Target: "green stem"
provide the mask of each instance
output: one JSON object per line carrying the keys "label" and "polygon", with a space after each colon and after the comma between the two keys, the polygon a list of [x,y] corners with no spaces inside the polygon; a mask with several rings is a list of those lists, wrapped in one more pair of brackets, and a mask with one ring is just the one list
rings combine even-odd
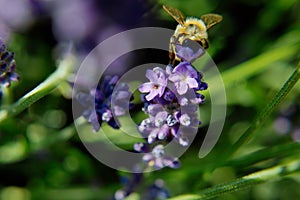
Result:
{"label": "green stem", "polygon": [[44,81],[31,91],[25,95],[15,103],[9,107],[0,111],[0,124],[6,119],[10,117],[14,116],[20,113],[24,110],[31,106],[34,103],[51,92],[54,89],[64,80],[69,76],[71,70],[73,69],[74,63],[75,58],[74,57],[70,55],[62,61],[59,65],[57,70],[52,74]]}
{"label": "green stem", "polygon": [[274,110],[283,100],[296,84],[300,77],[300,63],[299,63],[292,75],[289,78],[285,83],[281,89],[274,97],[271,101],[258,115],[247,130],[246,130],[233,146],[229,150],[228,152],[224,154],[224,159],[227,159],[231,157],[241,146],[249,141],[253,135],[256,130],[263,125],[263,123],[267,120],[269,116]]}
{"label": "green stem", "polygon": [[298,155],[300,152],[300,143],[290,143],[286,144],[282,144],[277,146],[265,148],[254,152],[244,156],[240,158],[238,158],[231,160],[224,164],[227,166],[231,166],[238,167],[240,168],[249,166],[259,162],[274,158],[281,156],[294,155]]}
{"label": "green stem", "polygon": [[290,174],[294,172],[300,171],[300,161],[294,161],[289,163],[277,166],[256,172],[238,179],[222,184],[220,184],[204,190],[199,194],[195,195],[184,195],[175,197],[170,199],[171,200],[190,200],[194,199],[201,200],[211,199],[226,193],[234,192],[252,187],[253,186],[267,181],[275,178]]}

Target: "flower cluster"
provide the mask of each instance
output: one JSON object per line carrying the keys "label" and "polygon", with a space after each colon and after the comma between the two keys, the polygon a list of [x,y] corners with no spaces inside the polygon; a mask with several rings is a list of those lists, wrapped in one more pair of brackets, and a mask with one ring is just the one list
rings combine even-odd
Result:
{"label": "flower cluster", "polygon": [[[181,60],[179,64],[173,68],[171,65],[167,65],[166,70],[156,66],[153,70],[147,70],[146,76],[150,81],[140,85],[139,90],[143,94],[142,99],[144,103],[144,111],[149,117],[143,120],[138,127],[139,131],[146,140],[149,145],[157,142],[176,140],[181,146],[188,146],[189,144],[188,136],[192,133],[196,133],[200,123],[198,111],[198,106],[205,101],[205,96],[199,93],[199,92],[207,89],[208,85],[202,81],[202,74],[196,71],[191,64],[192,61],[204,54],[204,50],[200,48],[196,51],[186,46],[176,45],[177,55]],[[178,163],[177,159],[168,157],[164,155],[164,146],[160,144],[154,147],[152,151],[145,151],[140,144],[135,144],[135,150],[139,152],[148,152],[144,157],[144,161],[155,168],[158,169],[168,166],[172,168],[178,168]]]}
{"label": "flower cluster", "polygon": [[1,86],[9,87],[11,85],[11,81],[18,81],[19,79],[19,75],[15,72],[16,64],[15,60],[14,59],[14,53],[12,52],[7,51],[6,47],[2,40],[0,38],[0,94],[1,92]]}
{"label": "flower cluster", "polygon": [[101,82],[95,90],[91,90],[89,94],[83,93],[78,93],[77,98],[80,104],[86,108],[84,112],[83,111],[83,115],[88,121],[88,122],[92,124],[94,131],[98,131],[103,122],[105,122],[113,128],[118,129],[119,127],[119,123],[115,117],[118,117],[126,114],[128,109],[132,107],[132,103],[128,103],[132,99],[132,95],[129,91],[129,84],[123,83],[117,84],[119,77],[117,76],[105,76]]}
{"label": "flower cluster", "polygon": [[179,168],[180,166],[179,160],[170,156],[165,155],[165,150],[163,145],[159,144],[157,145],[151,150],[149,145],[144,143],[137,143],[135,144],[134,145],[134,150],[141,153],[145,153],[143,157],[143,161],[150,167],[154,167],[156,169],[161,169],[166,166],[172,168]]}

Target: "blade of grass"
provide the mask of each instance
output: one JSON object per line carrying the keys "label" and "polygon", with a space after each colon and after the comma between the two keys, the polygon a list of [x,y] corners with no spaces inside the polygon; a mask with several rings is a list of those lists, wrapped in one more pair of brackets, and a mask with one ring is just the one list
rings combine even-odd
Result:
{"label": "blade of grass", "polygon": [[227,193],[234,192],[246,189],[256,185],[270,180],[279,177],[290,174],[295,172],[300,171],[300,161],[292,161],[292,162],[285,164],[280,165],[270,168],[259,171],[243,177],[226,183],[220,184],[204,190],[197,195],[193,194],[187,195],[182,195],[175,197],[171,198],[170,200],[204,200],[211,199],[216,197]]}
{"label": "blade of grass", "polygon": [[224,153],[224,158],[222,159],[226,160],[232,156],[241,146],[249,141],[253,135],[256,130],[260,127],[261,127],[268,117],[274,110],[283,100],[296,84],[300,77],[300,62],[293,73],[285,83],[281,89],[274,97],[271,101],[271,102],[266,105],[265,109],[263,109],[261,113],[260,112],[250,126],[233,145],[228,151]]}
{"label": "blade of grass", "polygon": [[300,153],[300,143],[290,143],[286,144],[282,144],[277,146],[265,148],[254,152],[236,159],[231,160],[224,164],[227,166],[231,166],[238,167],[240,168],[249,166],[257,163],[263,161],[281,156],[294,155],[296,155]]}

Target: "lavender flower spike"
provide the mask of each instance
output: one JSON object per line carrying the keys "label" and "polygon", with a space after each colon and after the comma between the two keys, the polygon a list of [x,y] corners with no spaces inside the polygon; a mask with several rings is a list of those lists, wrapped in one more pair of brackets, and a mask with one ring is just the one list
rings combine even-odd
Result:
{"label": "lavender flower spike", "polygon": [[[81,92],[77,94],[76,98],[81,105],[85,108],[82,115],[88,120],[88,122],[92,124],[93,130],[97,132],[100,128],[103,122],[105,122],[114,129],[118,129],[120,125],[116,118],[117,117],[125,115],[128,108],[130,109],[133,105],[130,101],[132,100],[132,95],[129,89],[129,85],[126,83],[121,83],[117,85],[119,78],[118,76],[105,76],[95,90],[91,90],[89,94],[81,93]],[[111,104],[113,100],[114,104]],[[94,107],[90,105],[96,106]]]}
{"label": "lavender flower spike", "polygon": [[139,91],[143,93],[150,93],[145,97],[147,101],[149,101],[153,99],[157,96],[161,97],[162,96],[167,85],[167,81],[165,72],[161,68],[157,67],[152,70],[147,70],[146,75],[146,77],[151,81],[143,84],[139,87]]}

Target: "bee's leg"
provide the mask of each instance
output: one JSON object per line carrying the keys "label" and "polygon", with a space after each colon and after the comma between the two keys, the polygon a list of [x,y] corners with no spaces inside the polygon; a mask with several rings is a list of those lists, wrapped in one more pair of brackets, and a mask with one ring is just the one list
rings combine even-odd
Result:
{"label": "bee's leg", "polygon": [[173,67],[175,63],[175,54],[173,52],[169,52],[169,65],[170,63]]}
{"label": "bee's leg", "polygon": [[169,50],[169,65],[170,63],[173,67],[175,64],[176,58],[175,51],[176,37],[172,36],[170,39]]}

